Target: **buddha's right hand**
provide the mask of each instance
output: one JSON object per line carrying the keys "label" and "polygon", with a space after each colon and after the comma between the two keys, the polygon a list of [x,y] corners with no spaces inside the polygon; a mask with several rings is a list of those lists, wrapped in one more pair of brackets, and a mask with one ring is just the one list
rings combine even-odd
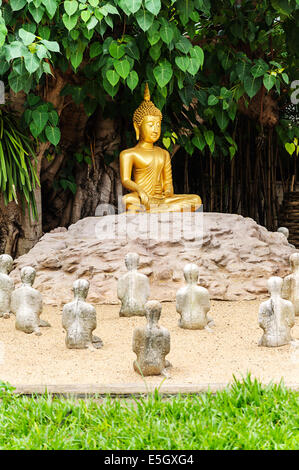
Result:
{"label": "buddha's right hand", "polygon": [[146,207],[147,210],[149,206],[149,197],[147,193],[145,191],[141,190],[142,191],[138,191],[140,192],[138,193],[142,204]]}

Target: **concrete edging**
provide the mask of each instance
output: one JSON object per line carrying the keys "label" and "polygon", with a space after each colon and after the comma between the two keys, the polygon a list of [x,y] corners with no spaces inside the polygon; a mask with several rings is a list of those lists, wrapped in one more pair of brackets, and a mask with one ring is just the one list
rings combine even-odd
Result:
{"label": "concrete edging", "polygon": [[[46,392],[50,394],[65,396],[82,397],[105,396],[110,395],[116,397],[125,397],[139,395],[148,395],[158,389],[159,393],[163,395],[192,394],[197,394],[204,393],[209,391],[215,393],[228,387],[233,383],[228,383],[192,384],[188,385],[184,384],[168,384],[156,385],[134,384],[121,384],[93,385],[95,384],[75,385],[71,384],[67,385],[11,385],[15,388],[14,393],[20,395],[41,395]],[[297,384],[284,384],[288,389],[299,392],[299,383]]]}

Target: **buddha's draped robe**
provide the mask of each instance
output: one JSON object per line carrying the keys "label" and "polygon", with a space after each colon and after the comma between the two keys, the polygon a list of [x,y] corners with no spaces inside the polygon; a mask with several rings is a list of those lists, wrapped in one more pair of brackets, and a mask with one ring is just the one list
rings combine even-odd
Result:
{"label": "buddha's draped robe", "polygon": [[[147,210],[150,212],[190,210],[197,210],[202,204],[200,196],[194,195],[178,195],[164,196],[165,191],[169,191],[173,194],[172,173],[171,163],[169,153],[165,158],[165,152],[159,147],[154,148],[160,152],[152,158],[149,164],[142,168],[133,167],[133,178],[135,183],[143,189],[150,197],[154,198],[154,204]],[[122,198],[127,210],[142,210],[140,198],[137,192],[131,192]]]}

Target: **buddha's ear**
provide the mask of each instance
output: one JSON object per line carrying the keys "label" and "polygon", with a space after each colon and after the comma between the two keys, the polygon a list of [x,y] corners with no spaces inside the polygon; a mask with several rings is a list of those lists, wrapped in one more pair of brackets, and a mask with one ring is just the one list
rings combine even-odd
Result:
{"label": "buddha's ear", "polygon": [[134,127],[136,135],[136,140],[139,140],[140,135],[140,131],[138,126],[134,121]]}

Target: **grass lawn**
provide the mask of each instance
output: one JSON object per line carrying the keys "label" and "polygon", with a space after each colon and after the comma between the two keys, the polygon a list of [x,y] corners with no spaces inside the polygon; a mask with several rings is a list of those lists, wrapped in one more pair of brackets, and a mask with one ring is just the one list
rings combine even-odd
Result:
{"label": "grass lawn", "polygon": [[231,387],[214,395],[207,393],[200,395],[177,396],[166,398],[156,393],[146,398],[138,398],[131,400],[106,398],[102,400],[92,400],[62,399],[47,395],[31,398],[13,395],[11,386],[0,382],[0,449],[128,449],[166,449],[299,449],[299,393],[288,391],[282,384],[263,386],[249,376],[242,381],[235,380]]}

